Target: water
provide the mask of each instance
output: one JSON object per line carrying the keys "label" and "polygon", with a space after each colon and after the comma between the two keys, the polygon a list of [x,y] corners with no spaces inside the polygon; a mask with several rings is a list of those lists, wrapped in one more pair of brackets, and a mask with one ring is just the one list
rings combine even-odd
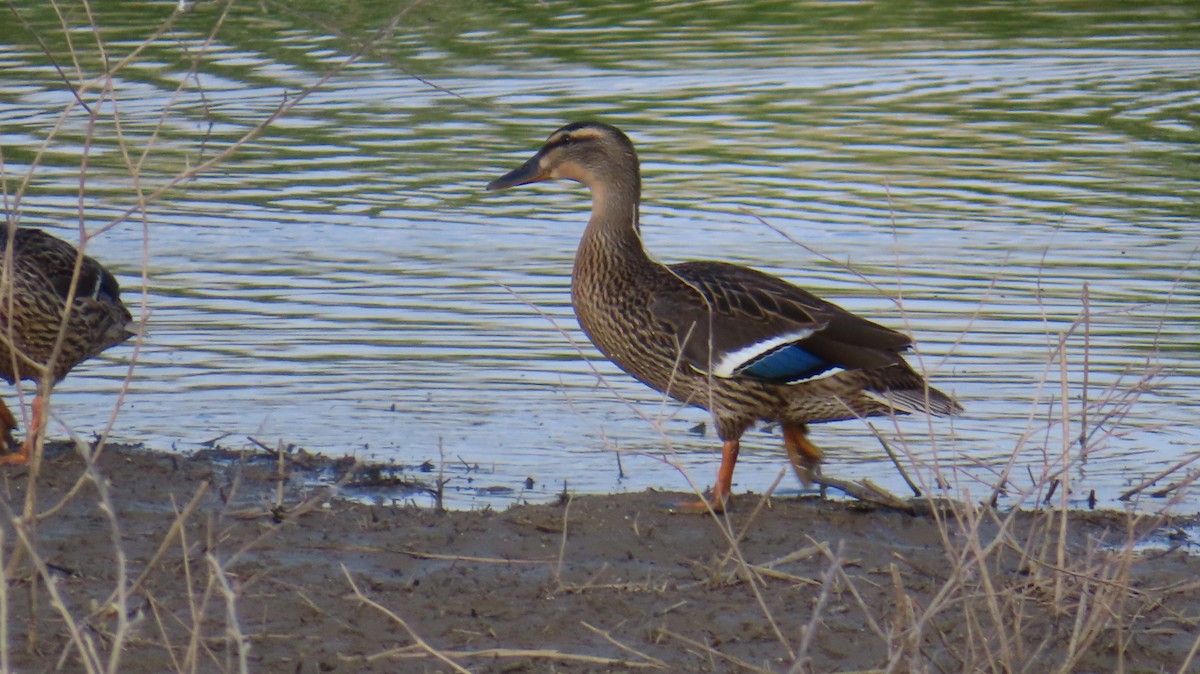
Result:
{"label": "water", "polygon": [[[100,49],[81,6],[62,7],[82,75],[52,9],[33,2],[0,24],[0,137],[8,209],[19,208],[22,223],[77,238],[83,158],[85,221],[91,229],[117,221],[88,248],[118,274],[132,302],[145,303],[149,329],[111,435],[164,450],[286,442],[327,454],[445,467],[451,505],[464,508],[550,498],[564,487],[581,493],[688,487],[680,467],[701,486],[712,484],[718,440],[695,429],[706,414],[663,400],[598,357],[573,322],[568,292],[571,257],[587,215],[587,192],[563,183],[486,194],[482,186],[531,155],[550,132],[566,121],[597,117],[627,130],[643,160],[646,246],[665,261],[716,257],[768,270],[917,338],[921,363],[939,388],[954,392],[969,412],[956,420],[877,420],[874,427],[930,480],[932,464],[970,498],[985,498],[1007,473],[1007,504],[1069,460],[1070,504],[1117,507],[1120,492],[1196,454],[1199,371],[1195,358],[1200,309],[1197,264],[1200,7],[1092,2],[1086,10],[886,3],[750,3],[478,6],[464,1],[422,6],[240,151],[192,179],[178,176],[223,151],[346,59],[398,11],[392,3],[357,3],[356,11],[328,14],[322,7],[232,6],[203,2],[176,16],[174,2],[124,3],[96,11],[106,58],[118,68],[106,98]],[[77,369],[55,392],[58,418],[83,435],[105,427],[135,350],[122,346]],[[905,490],[869,427],[852,422],[814,428],[832,474]],[[735,475],[735,490],[767,490],[783,465],[778,437],[753,430]],[[81,97],[97,115],[94,127],[63,83],[89,82]],[[1064,435],[1058,402],[1066,391],[1072,425]],[[1139,507],[1159,510],[1168,500],[1141,497]],[[1072,439],[1088,435],[1086,461]],[[1194,496],[1170,507],[1195,512]],[[1055,354],[1066,334],[1066,366]],[[138,209],[138,186],[153,202]],[[799,489],[789,474],[780,491]]]}

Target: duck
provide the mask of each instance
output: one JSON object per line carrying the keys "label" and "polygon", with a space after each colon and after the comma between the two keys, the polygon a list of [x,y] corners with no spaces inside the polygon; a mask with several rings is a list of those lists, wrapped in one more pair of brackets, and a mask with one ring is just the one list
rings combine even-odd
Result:
{"label": "duck", "polygon": [[32,381],[38,386],[33,401],[30,427],[23,442],[17,447],[12,433],[18,426],[15,416],[4,402],[0,399],[0,435],[9,453],[0,456],[0,465],[27,465],[47,421],[44,396],[78,364],[126,341],[135,334],[132,315],[120,298],[120,288],[115,276],[93,258],[83,254],[72,245],[42,230],[10,225],[0,233],[0,377],[12,386],[22,379]]}
{"label": "duck", "polygon": [[574,257],[570,294],[577,322],[596,348],[623,371],[669,398],[708,410],[723,447],[716,479],[706,498],[677,504],[683,512],[723,512],[731,503],[732,480],[744,433],[758,422],[778,423],[790,465],[804,484],[812,484],[825,454],[808,437],[809,424],[918,413],[944,417],[962,412],[962,407],[948,395],[932,387],[902,357],[914,344],[909,336],[859,316],[772,274],[722,261],[693,261],[665,264],[648,254],[640,234],[641,175],[638,156],[629,137],[613,125],[585,120],[557,128],[529,160],[486,185],[489,191],[558,179],[580,182],[591,194],[591,212]]}

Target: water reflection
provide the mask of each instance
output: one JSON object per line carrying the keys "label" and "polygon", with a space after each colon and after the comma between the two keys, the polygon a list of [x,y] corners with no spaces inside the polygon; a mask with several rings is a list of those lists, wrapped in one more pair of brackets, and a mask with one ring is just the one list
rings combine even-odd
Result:
{"label": "water reflection", "polygon": [[[1035,8],[814,4],[801,13],[790,3],[710,3],[701,8],[633,2],[561,9],[552,2],[479,9],[449,2],[415,11],[396,32],[217,169],[168,191],[146,214],[99,237],[90,249],[137,291],[145,231],[151,331],[115,431],[116,437],[187,450],[224,433],[235,447],[247,436],[414,465],[430,460],[452,466],[452,501],[459,507],[551,496],[566,482],[583,492],[686,486],[680,474],[657,458],[666,446],[699,484],[711,483],[714,439],[689,433],[705,414],[663,401],[598,358],[577,330],[567,302],[571,256],[586,217],[586,193],[565,184],[506,194],[484,194],[481,186],[531,153],[549,132],[568,119],[598,117],[627,128],[642,153],[645,182],[644,232],[649,248],[666,260],[715,257],[762,268],[916,336],[938,387],[957,392],[970,414],[953,422],[876,424],[894,442],[950,468],[975,495],[996,479],[1019,444],[1015,490],[1062,454],[1057,399],[1087,400],[1094,445],[1085,467],[1073,470],[1081,499],[1094,487],[1105,506],[1124,488],[1194,452],[1199,370],[1190,359],[1199,318],[1195,252],[1194,90],[1196,8],[1129,8],[1108,2],[1069,12]],[[104,102],[94,126],[73,100],[43,52],[17,24],[0,27],[0,138],[8,192],[38,163],[19,205],[23,223],[70,233],[78,203],[80,160],[87,154],[87,222],[101,225],[137,202],[127,157],[139,158],[142,190],[152,189],[235,142],[301,88],[312,84],[397,10],[387,3],[366,3],[340,17],[318,6],[234,8],[210,44],[217,9],[201,3],[115,75],[120,125]],[[55,394],[60,417],[80,430],[103,425],[130,352],[117,349],[73,374]],[[870,429],[851,423],[815,429],[838,476],[870,478],[900,489]],[[174,3],[99,8],[111,59],[125,56],[170,18]],[[752,435],[736,488],[765,490],[782,464],[777,437]],[[21,11],[53,51],[64,46],[51,10]],[[93,47],[77,46],[87,82],[102,72]],[[1062,334],[1068,334],[1066,369],[1054,359]],[[408,77],[423,74],[461,99]],[[618,463],[612,449],[648,454]]]}

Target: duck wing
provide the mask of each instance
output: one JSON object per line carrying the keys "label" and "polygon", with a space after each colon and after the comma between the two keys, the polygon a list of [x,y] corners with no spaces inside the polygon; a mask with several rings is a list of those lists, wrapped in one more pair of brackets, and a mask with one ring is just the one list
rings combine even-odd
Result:
{"label": "duck wing", "polygon": [[874,369],[902,362],[901,352],[911,346],[911,338],[858,316],[777,277],[755,270],[725,262],[684,262],[667,267],[682,283],[654,291],[648,301],[651,314],[661,323],[667,325],[677,338],[682,359],[695,369],[721,378],[746,377],[778,383],[789,383],[810,379],[833,369]]}

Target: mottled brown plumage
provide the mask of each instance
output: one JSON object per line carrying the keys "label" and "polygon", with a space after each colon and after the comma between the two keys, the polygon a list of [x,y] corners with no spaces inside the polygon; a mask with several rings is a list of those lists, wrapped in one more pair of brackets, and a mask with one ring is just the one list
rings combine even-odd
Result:
{"label": "mottled brown plumage", "polygon": [[[115,278],[91,257],[83,256],[71,245],[40,230],[20,228],[13,230],[0,230],[0,377],[11,384],[23,379],[54,385],[63,379],[73,367],[132,336],[130,311],[121,303],[119,286]],[[23,463],[27,460],[43,423],[41,386],[34,399],[32,423],[20,451],[0,458],[0,463]],[[0,400],[0,425],[8,442],[16,420]],[[78,263],[79,270],[73,294],[72,285]],[[68,311],[67,298],[72,299]]]}
{"label": "mottled brown plumage", "polygon": [[676,399],[710,410],[723,443],[723,461],[708,505],[720,510],[727,503],[741,435],[757,420],[779,421],[791,463],[803,480],[818,466],[822,453],[807,440],[807,424],[919,411],[937,415],[953,414],[961,409],[946,395],[932,388],[904,360],[900,353],[912,346],[909,337],[860,317],[774,276],[723,262],[686,262],[667,266],[647,256],[639,233],[640,169],[632,142],[614,126],[582,121],[558,129],[526,164],[489,184],[491,190],[562,177],[578,181],[592,190],[592,213],[576,254],[572,282],[572,300],[580,325],[600,351],[641,382]]}

